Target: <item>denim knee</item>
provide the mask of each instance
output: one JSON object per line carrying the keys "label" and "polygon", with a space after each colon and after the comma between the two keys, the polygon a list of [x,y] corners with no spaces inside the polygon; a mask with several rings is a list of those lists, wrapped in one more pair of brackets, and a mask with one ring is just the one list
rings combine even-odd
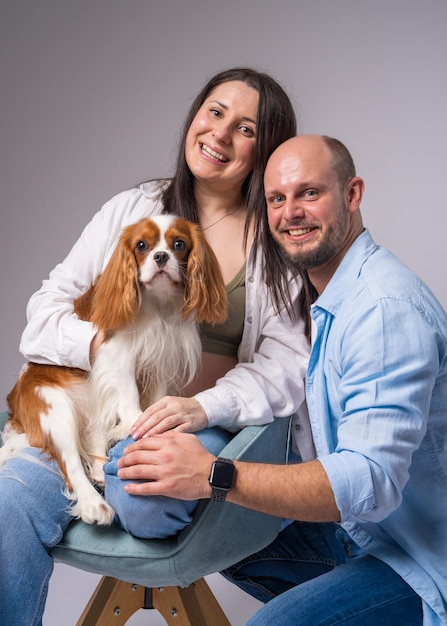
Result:
{"label": "denim knee", "polygon": [[[161,496],[139,496],[131,495],[124,491],[125,482],[117,477],[117,462],[126,446],[133,442],[133,438],[129,438],[120,442],[111,449],[109,462],[104,466],[106,483],[105,488],[105,498],[115,511],[116,515],[115,521],[117,525],[135,536],[142,538],[163,538],[175,535],[182,529],[191,522],[198,500],[187,501]],[[197,436],[207,450],[214,454],[218,454],[231,438],[231,434],[219,428],[209,428],[197,433]]]}
{"label": "denim knee", "polygon": [[44,545],[51,547],[57,543],[73,517],[69,511],[73,502],[66,496],[66,487],[56,462],[52,461],[41,450],[34,448],[27,448],[7,462],[0,470],[0,491],[2,503],[0,510],[6,514],[5,523],[14,531],[25,524],[30,524]]}

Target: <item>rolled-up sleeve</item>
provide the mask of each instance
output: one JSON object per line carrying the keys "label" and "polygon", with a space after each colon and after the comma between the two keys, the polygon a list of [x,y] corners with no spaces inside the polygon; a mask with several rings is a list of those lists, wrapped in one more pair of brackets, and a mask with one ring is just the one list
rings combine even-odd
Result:
{"label": "rolled-up sleeve", "polygon": [[332,424],[335,452],[319,456],[329,479],[343,521],[380,521],[387,517],[401,502],[403,489],[407,482],[413,453],[418,449],[425,434],[432,392],[440,364],[436,334],[424,314],[411,303],[396,299],[384,298],[369,308],[350,316],[349,321],[343,318],[333,321],[325,355],[327,390],[327,402],[333,415],[338,416],[337,422]]}

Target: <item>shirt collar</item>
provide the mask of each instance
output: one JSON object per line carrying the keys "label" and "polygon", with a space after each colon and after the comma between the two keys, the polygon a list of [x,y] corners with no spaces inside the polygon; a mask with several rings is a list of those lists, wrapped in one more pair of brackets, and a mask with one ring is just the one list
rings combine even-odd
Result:
{"label": "shirt collar", "polygon": [[378,246],[373,240],[369,231],[366,228],[355,240],[348,250],[334,274],[324,290],[312,306],[312,310],[315,308],[320,308],[325,310],[335,316],[343,302],[346,292],[351,293],[355,288],[355,284],[361,272],[362,267],[365,261],[377,250]]}

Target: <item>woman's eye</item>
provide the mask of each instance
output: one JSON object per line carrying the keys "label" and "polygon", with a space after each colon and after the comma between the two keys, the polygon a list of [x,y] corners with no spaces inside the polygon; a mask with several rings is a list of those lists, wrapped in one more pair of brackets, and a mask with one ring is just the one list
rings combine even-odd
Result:
{"label": "woman's eye", "polygon": [[253,137],[255,133],[254,132],[252,128],[248,126],[243,125],[239,127],[240,129],[243,133],[244,134],[248,136]]}
{"label": "woman's eye", "polygon": [[184,250],[186,247],[186,245],[184,241],[179,239],[174,241],[173,247],[175,251],[180,252],[184,251]]}
{"label": "woman's eye", "polygon": [[136,246],[136,250],[139,252],[145,252],[150,248],[145,240],[141,240],[137,242]]}

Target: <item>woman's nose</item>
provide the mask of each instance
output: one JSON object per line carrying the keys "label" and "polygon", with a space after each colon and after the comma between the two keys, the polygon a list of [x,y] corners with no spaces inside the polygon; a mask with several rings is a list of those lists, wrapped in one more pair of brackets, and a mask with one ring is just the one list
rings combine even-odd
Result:
{"label": "woman's nose", "polygon": [[212,134],[213,137],[218,141],[224,142],[225,143],[229,143],[231,140],[231,134],[228,127],[226,125],[222,124],[222,125],[217,126],[213,129]]}

